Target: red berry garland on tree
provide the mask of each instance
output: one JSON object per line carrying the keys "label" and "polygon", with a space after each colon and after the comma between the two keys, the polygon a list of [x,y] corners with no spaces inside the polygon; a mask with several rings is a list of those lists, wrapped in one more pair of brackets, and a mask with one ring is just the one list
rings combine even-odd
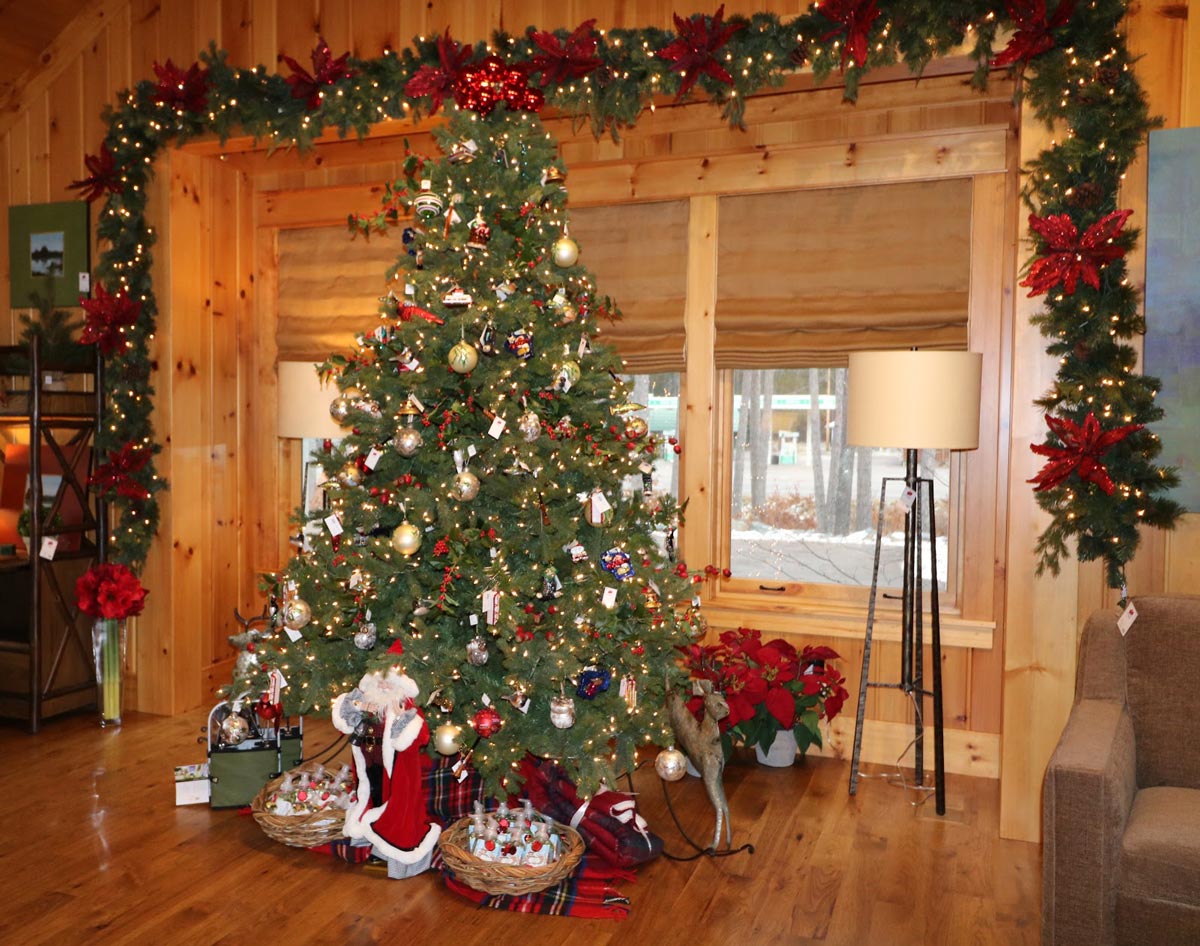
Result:
{"label": "red berry garland on tree", "polygon": [[81,298],[80,305],[85,309],[85,325],[79,340],[82,344],[97,344],[101,353],[110,357],[125,344],[123,329],[135,325],[141,312],[141,303],[130,299],[123,288],[114,294],[108,293],[102,284],[97,284],[93,298]]}
{"label": "red berry garland on tree", "polygon": [[153,63],[153,69],[158,80],[154,95],[154,100],[178,113],[199,114],[207,109],[209,88],[211,79],[208,69],[202,69],[199,63],[193,63],[185,72],[173,64],[169,57],[165,64]]}
{"label": "red berry garland on tree", "polygon": [[865,67],[868,50],[868,38],[870,30],[879,15],[875,0],[826,0],[813,8],[834,23],[839,24],[838,28],[826,33],[821,40],[826,40],[845,32],[841,53],[841,68],[845,70],[848,57],[859,68]]}
{"label": "red berry garland on tree", "polygon": [[1060,0],[1052,16],[1048,16],[1046,0],[1007,0],[1006,4],[1011,20],[1017,29],[1004,50],[990,61],[991,66],[1000,67],[1018,63],[1024,63],[1052,48],[1054,44],[1053,30],[1065,24],[1072,14],[1076,0]]}
{"label": "red berry garland on tree", "polygon": [[131,499],[142,500],[149,498],[150,492],[132,476],[146,467],[152,455],[150,450],[138,444],[127,442],[118,451],[109,451],[109,462],[99,465],[88,479],[88,484],[97,487],[99,492],[103,494],[115,490],[117,495]]}
{"label": "red berry garland on tree", "polygon": [[90,203],[107,193],[120,194],[124,188],[113,155],[105,142],[98,154],[85,156],[84,161],[86,170],[91,172],[88,177],[75,181],[68,185],[68,190],[80,190],[80,196]]}
{"label": "red berry garland on tree", "polygon": [[333,59],[329,46],[323,37],[319,37],[318,42],[312,53],[313,74],[309,74],[295,59],[285,55],[280,57],[292,70],[293,74],[285,78],[291,88],[293,98],[305,100],[307,109],[311,111],[319,106],[323,92],[323,87],[331,86],[342,79],[352,77],[357,73],[347,66],[349,52]]}
{"label": "red berry garland on tree", "polygon": [[545,86],[550,83],[562,85],[589,75],[603,64],[595,55],[598,37],[594,29],[595,18],[580,24],[563,43],[553,32],[529,30],[529,38],[543,52],[533,56],[530,62],[530,71],[540,73],[540,85]]}
{"label": "red berry garland on tree", "polygon": [[1067,214],[1050,215],[1044,219],[1030,214],[1029,227],[1041,237],[1041,257],[1031,264],[1029,274],[1020,284],[1031,289],[1029,298],[1044,293],[1061,283],[1066,294],[1073,295],[1080,279],[1095,290],[1100,288],[1099,269],[1108,263],[1125,255],[1127,247],[1115,241],[1132,210],[1112,212],[1087,228],[1081,239],[1075,224]]}
{"label": "red berry garland on tree", "polygon": [[670,70],[681,73],[681,82],[675,101],[681,100],[691,89],[702,75],[708,75],[726,85],[733,86],[733,77],[717,60],[716,54],[727,42],[732,35],[744,27],[742,23],[724,25],[724,3],[711,18],[698,14],[686,20],[673,13],[678,37],[655,55],[671,62]]}
{"label": "red berry garland on tree", "polygon": [[1093,412],[1089,412],[1081,426],[1068,419],[1046,415],[1045,419],[1050,431],[1063,443],[1062,447],[1039,444],[1030,445],[1035,454],[1051,458],[1044,468],[1028,482],[1035,484],[1035,491],[1049,490],[1063,483],[1072,473],[1076,473],[1082,481],[1095,483],[1110,497],[1116,488],[1100,458],[1114,445],[1136,431],[1143,429],[1143,424],[1130,424],[1104,431]]}

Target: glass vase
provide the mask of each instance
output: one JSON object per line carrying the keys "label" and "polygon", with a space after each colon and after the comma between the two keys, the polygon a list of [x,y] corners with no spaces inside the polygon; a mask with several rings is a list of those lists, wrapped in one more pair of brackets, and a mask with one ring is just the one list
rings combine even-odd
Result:
{"label": "glass vase", "polygon": [[97,692],[97,703],[102,727],[121,725],[123,670],[126,642],[126,623],[124,619],[113,619],[99,618],[94,621],[92,630]]}

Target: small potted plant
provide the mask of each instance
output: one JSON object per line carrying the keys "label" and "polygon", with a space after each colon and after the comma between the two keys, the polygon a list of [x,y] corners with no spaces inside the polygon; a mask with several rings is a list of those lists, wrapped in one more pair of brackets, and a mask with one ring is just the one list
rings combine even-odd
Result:
{"label": "small potted plant", "polygon": [[[829,662],[840,658],[831,648],[806,646],[799,652],[791,643],[779,638],[764,643],[760,630],[742,628],[722,633],[717,644],[704,645],[696,644],[683,648],[686,665],[694,679],[709,679],[725,696],[731,712],[720,724],[727,759],[735,742],[754,747],[760,763],[780,766],[793,765],[797,754],[803,755],[811,745],[822,746],[820,721],[836,718],[848,696],[841,673]],[[699,711],[699,698],[693,698],[693,712]]]}

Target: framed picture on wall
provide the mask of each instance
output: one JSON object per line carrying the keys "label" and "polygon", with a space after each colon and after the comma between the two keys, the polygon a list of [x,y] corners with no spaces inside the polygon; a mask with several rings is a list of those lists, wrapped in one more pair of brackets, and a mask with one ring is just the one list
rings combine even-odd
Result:
{"label": "framed picture on wall", "polygon": [[88,284],[89,264],[89,235],[88,204],[84,201],[66,201],[53,203],[13,206],[9,208],[9,261],[11,277],[10,304],[12,308],[37,308],[37,298],[48,300],[53,307],[77,306],[82,288]]}

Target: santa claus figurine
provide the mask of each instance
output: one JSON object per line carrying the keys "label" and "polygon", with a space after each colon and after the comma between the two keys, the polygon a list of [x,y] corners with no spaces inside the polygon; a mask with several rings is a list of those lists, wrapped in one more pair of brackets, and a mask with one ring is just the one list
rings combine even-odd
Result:
{"label": "santa claus figurine", "polygon": [[[430,740],[424,717],[415,702],[419,690],[414,681],[394,665],[386,672],[375,671],[365,674],[355,689],[338,697],[331,708],[334,727],[352,736],[352,751],[358,782],[356,795],[346,815],[345,835],[370,842],[374,853],[388,861],[391,878],[409,877],[427,870],[441,828],[427,818],[418,750]],[[373,787],[362,737],[378,720],[383,720],[381,784]],[[380,801],[373,805],[373,793]]]}

